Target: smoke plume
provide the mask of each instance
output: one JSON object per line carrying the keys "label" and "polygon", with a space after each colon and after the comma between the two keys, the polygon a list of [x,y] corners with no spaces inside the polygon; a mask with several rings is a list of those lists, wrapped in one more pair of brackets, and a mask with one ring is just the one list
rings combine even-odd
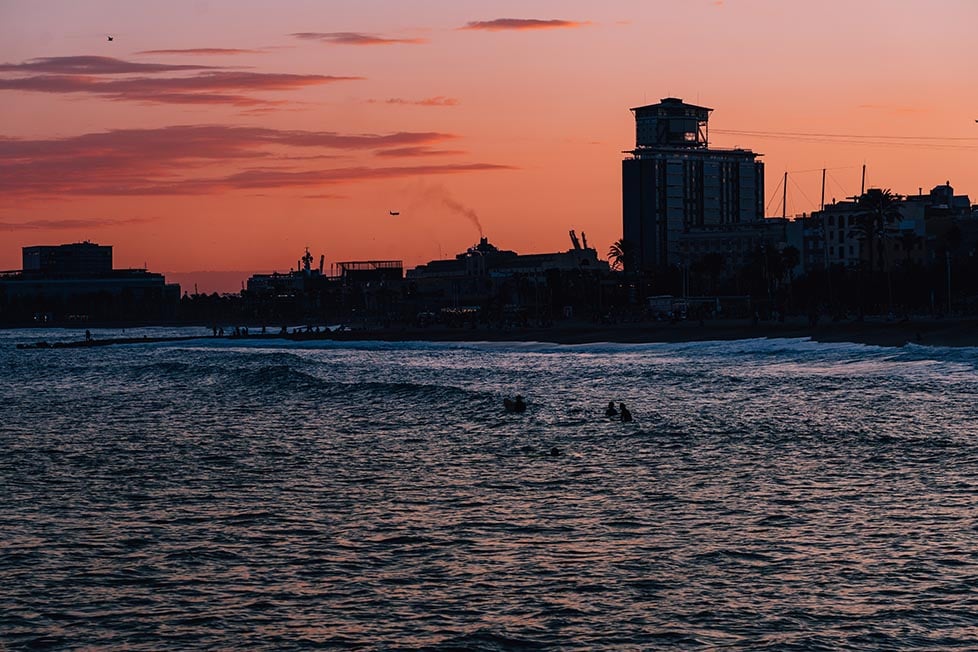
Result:
{"label": "smoke plume", "polygon": [[423,186],[420,191],[421,199],[420,203],[431,207],[442,206],[450,211],[454,215],[464,218],[474,225],[479,232],[480,238],[484,236],[484,231],[477,212],[473,209],[456,200],[444,186],[440,185]]}
{"label": "smoke plume", "polygon": [[477,214],[474,209],[464,206],[446,193],[442,198],[442,204],[457,214],[466,218],[472,222],[479,231],[480,239],[485,234]]}

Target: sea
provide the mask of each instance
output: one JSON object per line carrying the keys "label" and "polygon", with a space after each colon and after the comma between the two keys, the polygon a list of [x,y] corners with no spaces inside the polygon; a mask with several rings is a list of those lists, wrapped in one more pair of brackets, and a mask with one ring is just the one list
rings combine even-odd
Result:
{"label": "sea", "polygon": [[[0,649],[171,650],[205,649],[504,650],[978,650],[978,349],[909,345],[898,348],[792,339],[640,344],[461,343],[251,340],[207,337],[207,329],[93,330],[94,337],[202,336],[191,340],[67,349],[18,350],[16,343],[83,339],[80,330],[0,330]],[[628,424],[604,415],[608,402],[625,403],[635,419]],[[503,400],[523,395],[526,413],[505,412]]]}

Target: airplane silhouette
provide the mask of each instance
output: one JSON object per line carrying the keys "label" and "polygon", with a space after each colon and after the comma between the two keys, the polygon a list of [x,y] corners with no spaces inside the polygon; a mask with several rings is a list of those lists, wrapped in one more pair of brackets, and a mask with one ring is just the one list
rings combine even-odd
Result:
{"label": "airplane silhouette", "polygon": [[397,216],[401,213],[394,211],[389,211],[390,215],[393,216]]}

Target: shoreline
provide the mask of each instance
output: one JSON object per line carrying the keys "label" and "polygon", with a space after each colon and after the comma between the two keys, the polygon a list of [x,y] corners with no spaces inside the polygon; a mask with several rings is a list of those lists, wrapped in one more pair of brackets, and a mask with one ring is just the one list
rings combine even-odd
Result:
{"label": "shoreline", "polygon": [[[530,327],[503,329],[480,327],[396,327],[311,333],[229,335],[218,339],[229,340],[347,341],[508,342],[536,342],[566,345],[605,343],[622,343],[627,344],[726,341],[753,339],[805,338],[824,343],[849,343],[893,347],[899,347],[908,343],[949,347],[978,347],[978,319],[953,318],[894,321],[877,320],[824,322],[811,327],[806,320],[795,318],[780,322],[754,322],[746,320],[717,320],[702,322],[656,322],[615,324],[559,323],[549,327]],[[101,338],[66,342],[18,344],[21,349],[72,348],[114,345],[216,339],[210,335],[197,336],[177,335],[172,336]]]}
{"label": "shoreline", "polygon": [[[693,322],[592,325],[582,324],[506,330],[479,328],[415,328],[342,331],[330,334],[329,339],[343,341],[368,340],[393,341],[456,341],[539,342],[567,345],[601,343],[670,343],[720,341],[755,339],[805,338],[824,343],[849,343],[893,347],[899,347],[909,343],[951,347],[978,347],[978,319],[929,319],[913,321],[863,321],[829,322],[810,327],[806,320],[787,320],[783,322],[761,322],[757,324],[744,320]],[[297,339],[316,338],[315,334],[308,336],[300,334]]]}

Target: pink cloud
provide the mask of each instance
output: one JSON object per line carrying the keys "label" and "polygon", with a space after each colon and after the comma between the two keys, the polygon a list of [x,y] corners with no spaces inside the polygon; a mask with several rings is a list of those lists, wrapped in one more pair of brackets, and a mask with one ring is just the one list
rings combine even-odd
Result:
{"label": "pink cloud", "polygon": [[401,98],[390,98],[386,100],[367,100],[368,103],[378,103],[406,105],[425,106],[455,106],[459,104],[459,100],[450,97],[440,96],[435,96],[418,100],[409,100]]}
{"label": "pink cloud", "polygon": [[377,151],[374,155],[385,157],[419,157],[466,154],[464,150],[438,150],[425,147],[404,147]]}
{"label": "pink cloud", "polygon": [[554,19],[547,20],[533,19],[500,18],[487,21],[476,21],[468,22],[464,27],[458,28],[464,30],[480,30],[493,31],[516,30],[533,30],[563,28],[576,28],[585,26],[591,23]]}
{"label": "pink cloud", "polygon": [[198,55],[205,56],[228,55],[255,54],[261,54],[262,50],[231,48],[189,48],[185,49],[167,49],[147,50],[136,52],[137,55]]}
{"label": "pink cloud", "polygon": [[65,57],[49,57],[32,59],[19,64],[0,64],[0,72],[40,73],[62,75],[100,75],[169,72],[213,69],[213,67],[196,65],[180,65],[130,62],[109,57],[95,56],[67,56]]}
{"label": "pink cloud", "polygon": [[[276,102],[252,97],[245,93],[272,91],[289,91],[311,86],[364,79],[356,76],[307,75],[243,71],[201,66],[167,66],[160,64],[140,64],[102,57],[61,57],[33,60],[23,64],[5,64],[0,67],[0,72],[25,72],[42,73],[29,76],[0,76],[0,90],[40,92],[59,94],[82,93],[100,96],[113,101],[131,101],[168,104],[228,104],[238,106],[270,105]],[[141,76],[136,77],[104,78],[114,74],[169,72],[174,71],[195,71],[192,75],[179,77]]]}
{"label": "pink cloud", "polygon": [[424,44],[428,40],[420,38],[401,39],[380,37],[376,35],[352,32],[332,32],[328,33],[312,32],[292,33],[291,36],[305,40],[312,40],[333,45],[353,45],[360,46],[406,44]]}
{"label": "pink cloud", "polygon": [[6,222],[0,221],[0,231],[58,230],[89,229],[111,227],[116,227],[121,225],[145,223],[158,220],[158,217],[134,217],[132,218],[112,219],[96,218],[88,219],[78,218],[56,219],[41,219],[28,222]]}
{"label": "pink cloud", "polygon": [[[0,192],[9,197],[62,198],[78,195],[188,195],[231,190],[326,185],[378,178],[505,169],[509,166],[483,163],[462,163],[408,167],[352,167],[307,169],[318,158],[329,158],[328,150],[373,151],[382,156],[413,157],[463,153],[459,151],[428,149],[432,145],[455,138],[452,134],[433,132],[397,132],[389,134],[352,134],[213,125],[117,130],[59,139],[37,140],[0,138]],[[301,148],[312,153],[290,157],[289,148]],[[228,164],[240,165],[238,172],[226,173]]]}

